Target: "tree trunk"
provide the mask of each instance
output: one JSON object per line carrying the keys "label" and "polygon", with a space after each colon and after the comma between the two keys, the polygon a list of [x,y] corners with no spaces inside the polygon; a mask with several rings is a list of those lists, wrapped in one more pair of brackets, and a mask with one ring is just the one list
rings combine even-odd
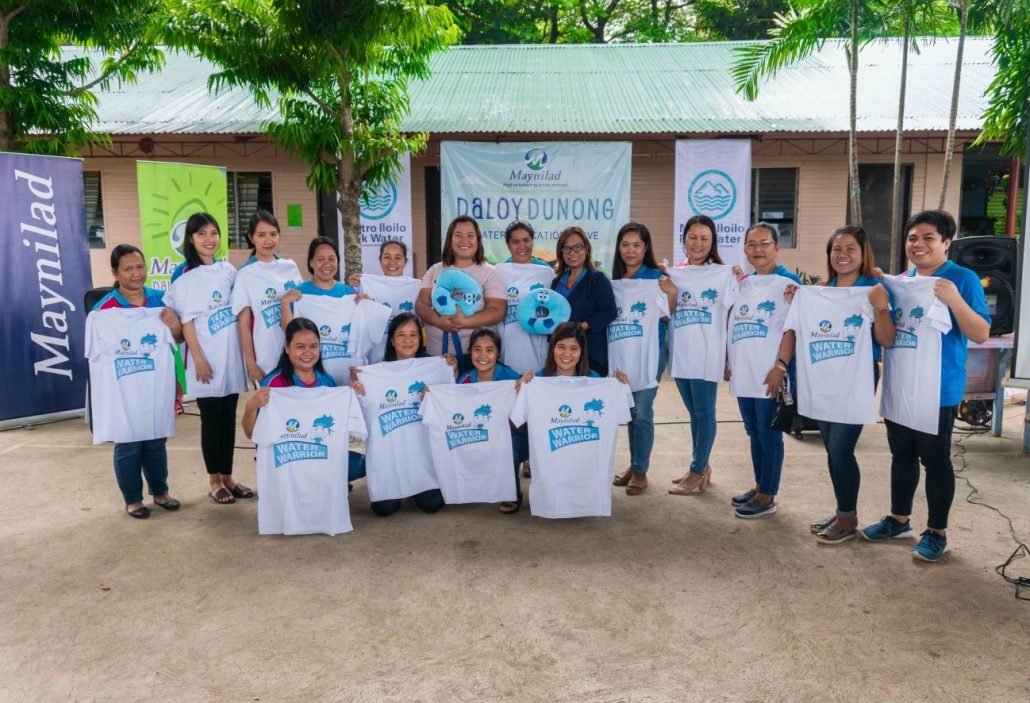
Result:
{"label": "tree trunk", "polygon": [[[358,166],[352,150],[346,150],[339,157],[337,163],[337,207],[340,213],[343,232],[342,248],[344,261],[344,271],[342,279],[346,280],[352,273],[362,273],[362,255],[360,209],[360,200],[365,169]],[[354,126],[351,104],[351,87],[352,76],[349,70],[342,68],[337,77],[340,93],[340,108],[339,119],[341,132],[347,141],[353,143]]]}
{"label": "tree trunk", "polygon": [[[0,151],[11,151],[14,131],[13,116],[6,110],[0,110]],[[9,40],[9,30],[10,18],[6,15],[0,14],[0,52],[8,47]],[[0,91],[7,92],[12,91],[9,66],[0,59]]]}
{"label": "tree trunk", "polygon": [[911,18],[906,16],[904,28],[900,87],[894,159],[891,224],[889,243],[890,258],[886,269],[891,273],[897,273],[898,252],[900,240],[902,190],[901,173],[901,156],[903,141],[903,134],[907,80],[907,64],[910,40],[911,26]]}
{"label": "tree trunk", "polygon": [[955,142],[955,135],[961,79],[961,72],[963,59],[964,45],[967,27],[969,0],[960,0],[958,7],[960,15],[960,32],[958,43],[954,75],[947,139],[945,149],[942,183],[938,207],[944,210]]}
{"label": "tree trunk", "polygon": [[552,3],[549,8],[549,22],[550,30],[548,39],[550,44],[556,44],[559,36],[559,28],[558,24],[559,16],[559,11],[557,3]]}
{"label": "tree trunk", "polygon": [[859,0],[852,0],[851,7],[851,18],[849,54],[850,91],[849,98],[849,187],[850,224],[861,226],[862,218],[860,196],[860,186],[858,169],[857,138],[857,84],[858,62],[858,42]]}

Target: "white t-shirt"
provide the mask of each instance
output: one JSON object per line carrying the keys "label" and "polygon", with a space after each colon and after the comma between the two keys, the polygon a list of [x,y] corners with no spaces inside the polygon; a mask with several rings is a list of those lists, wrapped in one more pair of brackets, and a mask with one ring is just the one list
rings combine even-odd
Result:
{"label": "white t-shirt", "polygon": [[619,279],[611,282],[617,308],[617,318],[609,324],[607,332],[609,376],[613,376],[617,368],[628,375],[631,392],[658,387],[657,375],[660,358],[659,329],[661,318],[670,316],[668,298],[655,279]]}
{"label": "white t-shirt", "polygon": [[288,259],[277,259],[271,262],[254,261],[243,266],[237,273],[232,295],[232,313],[238,316],[244,308],[250,308],[254,319],[252,333],[256,363],[267,374],[275,368],[282,353],[285,337],[281,324],[281,313],[280,300],[287,287],[297,287],[301,282],[300,274],[295,263]]}
{"label": "white t-shirt", "polygon": [[220,397],[246,392],[247,378],[240,343],[237,317],[231,309],[231,298],[236,271],[229,262],[216,262],[189,270],[172,283],[164,296],[164,303],[175,311],[183,324],[193,322],[200,349],[211,368],[212,377],[209,383],[203,383],[197,379],[195,365],[190,357],[186,356],[188,394],[194,397]]}
{"label": "white t-shirt", "polygon": [[532,515],[550,518],[594,516],[611,516],[611,481],[619,425],[630,421],[633,401],[629,386],[611,378],[563,377],[537,377],[522,386],[511,414],[511,420],[517,427],[528,422],[530,456],[533,469],[533,480],[529,491]]}
{"label": "white t-shirt", "polygon": [[383,339],[390,317],[390,307],[371,300],[357,301],[355,296],[337,297],[312,295],[305,295],[293,305],[294,316],[309,318],[319,329],[321,358],[325,369],[338,385],[350,385],[350,367],[366,364],[369,353]]}
{"label": "white t-shirt", "polygon": [[893,347],[883,349],[883,387],[881,398],[880,413],[884,418],[918,431],[931,434],[937,434],[939,421],[942,335],[946,334],[953,328],[948,307],[935,296],[934,289],[937,278],[931,277],[898,275],[884,277],[884,283],[894,299],[892,314],[897,329]]}
{"label": "white t-shirt", "polygon": [[429,444],[435,471],[445,502],[449,504],[487,502],[516,501],[512,440],[508,419],[516,399],[514,381],[496,381],[468,384],[431,386],[419,410],[423,423],[429,427]]}
{"label": "white t-shirt", "polygon": [[731,266],[711,264],[703,266],[690,266],[683,268],[669,268],[666,273],[677,287],[677,305],[670,320],[670,375],[675,378],[700,379],[711,382],[721,382],[724,377],[726,357],[727,318],[730,310],[737,298],[738,290]]}
{"label": "white t-shirt", "polygon": [[370,431],[366,446],[366,464],[368,491],[372,501],[405,498],[440,486],[433,467],[428,445],[428,429],[421,422],[419,412],[421,391],[425,386],[454,384],[454,376],[450,367],[440,356],[379,363],[362,367],[358,373],[358,379],[366,389],[360,403]]}
{"label": "white t-shirt", "polygon": [[876,419],[874,395],[872,332],[873,309],[868,300],[869,287],[843,287],[801,286],[797,290],[784,323],[784,329],[796,332],[797,386],[795,394],[799,414],[812,419],[853,425],[874,423]]}
{"label": "white t-shirt", "polygon": [[765,398],[769,396],[764,380],[776,361],[783,330],[783,325],[789,305],[784,297],[784,289],[794,281],[775,274],[765,275],[750,275],[738,284],[738,297],[729,315],[727,354],[731,375],[729,390],[733,397]]}
{"label": "white t-shirt", "polygon": [[365,439],[366,427],[353,391],[348,388],[313,387],[271,388],[268,404],[260,410],[251,437],[257,445],[258,516],[259,534],[295,535],[321,533],[333,535],[352,530],[348,500],[348,437]]}
{"label": "white t-shirt", "polygon": [[[361,292],[369,296],[377,302],[389,305],[392,310],[387,324],[401,312],[415,313],[415,303],[422,286],[422,280],[405,276],[391,276],[363,273],[361,277]],[[385,355],[386,341],[385,331],[382,339],[378,341],[374,348],[369,354],[368,363],[374,363],[381,361]]]}
{"label": "white t-shirt", "polygon": [[175,368],[172,350],[173,339],[170,330],[159,318],[163,308],[112,308],[90,312],[86,319],[85,338],[85,355],[89,362],[94,445],[104,442],[130,443],[174,436]]}
{"label": "white t-shirt", "polygon": [[502,340],[502,362],[519,372],[536,371],[543,367],[548,344],[547,335],[528,334],[517,321],[517,308],[522,298],[535,286],[549,288],[555,272],[550,267],[537,264],[500,263],[495,265],[501,273],[507,288],[506,293],[507,312],[502,324],[498,325]]}

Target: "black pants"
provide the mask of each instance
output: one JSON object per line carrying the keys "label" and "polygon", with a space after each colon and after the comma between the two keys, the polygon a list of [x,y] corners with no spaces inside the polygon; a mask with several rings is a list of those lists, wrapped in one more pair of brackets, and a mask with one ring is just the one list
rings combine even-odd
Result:
{"label": "black pants", "polygon": [[201,447],[206,469],[208,474],[232,475],[233,465],[237,406],[239,397],[237,393],[222,397],[198,398],[197,403],[201,418]]}
{"label": "black pants", "polygon": [[[413,496],[414,504],[422,511],[428,513],[438,512],[444,505],[444,500],[440,489],[431,489]],[[389,500],[375,501],[371,502],[371,508],[379,517],[387,517],[398,511],[402,503],[402,499],[391,499]]]}
{"label": "black pants", "polygon": [[919,482],[921,462],[926,471],[925,490],[928,507],[928,527],[939,530],[947,529],[949,514],[955,491],[955,479],[951,458],[951,444],[952,432],[957,406],[941,407],[937,434],[924,433],[886,420],[887,438],[892,455],[891,472],[891,512],[896,515],[911,515],[914,496]]}

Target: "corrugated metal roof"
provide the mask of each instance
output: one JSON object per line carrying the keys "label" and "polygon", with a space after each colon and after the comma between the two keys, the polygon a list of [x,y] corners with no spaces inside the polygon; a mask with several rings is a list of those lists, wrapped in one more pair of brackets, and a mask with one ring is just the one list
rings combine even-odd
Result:
{"label": "corrugated metal roof", "polygon": [[[432,77],[411,86],[411,114],[403,121],[404,130],[451,134],[476,133],[656,134],[794,132],[847,132],[848,74],[841,41],[829,41],[820,51],[762,83],[758,99],[749,103],[735,92],[728,70],[735,57],[732,49],[747,42],[627,45],[553,45],[455,47],[432,57]],[[100,95],[98,129],[117,134],[196,133],[258,133],[261,122],[275,114],[258,108],[245,90],[208,93],[207,78],[215,70],[202,59],[170,53],[162,71]],[[939,40],[910,55],[906,116],[906,131],[946,131],[956,48],[956,40]],[[858,129],[863,132],[892,132],[895,126],[900,76],[900,43],[894,41],[869,44],[859,55]],[[957,129],[978,130],[986,100],[982,95],[994,74],[988,38],[968,38],[965,49]]]}

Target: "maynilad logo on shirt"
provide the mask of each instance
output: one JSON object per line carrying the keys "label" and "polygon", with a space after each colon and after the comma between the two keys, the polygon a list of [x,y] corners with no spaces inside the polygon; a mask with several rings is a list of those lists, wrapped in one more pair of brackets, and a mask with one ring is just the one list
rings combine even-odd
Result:
{"label": "maynilad logo on shirt", "polygon": [[397,391],[390,389],[385,392],[383,401],[379,405],[380,412],[378,419],[382,437],[401,427],[421,420],[418,412],[421,401],[421,395],[427,384],[421,381],[416,381],[409,386],[407,398],[403,400],[399,398]]}
{"label": "maynilad logo on shirt", "polygon": [[471,420],[467,419],[462,413],[455,413],[448,424],[445,433],[449,451],[457,448],[471,444],[489,441],[489,434],[486,426],[492,415],[492,409],[490,405],[484,404],[474,410]]}
{"label": "maynilad logo on shirt", "polygon": [[851,330],[856,331],[862,327],[863,317],[857,313],[844,319],[842,331],[835,331],[832,323],[828,320],[820,321],[817,331],[812,331],[809,336],[811,340],[808,345],[811,363],[815,364],[821,361],[853,355],[855,350],[855,337]]}
{"label": "maynilad logo on shirt", "polygon": [[926,311],[923,307],[918,306],[911,309],[906,317],[903,309],[899,307],[892,310],[892,317],[895,323],[896,331],[893,348],[906,348],[915,349],[918,345],[918,330]]}
{"label": "maynilad logo on shirt", "polygon": [[559,406],[557,416],[550,418],[551,428],[548,432],[549,444],[552,452],[565,447],[581,443],[600,440],[600,430],[594,423],[604,415],[604,402],[599,399],[592,399],[584,404],[582,413],[577,415],[569,405],[565,404]]}
{"label": "maynilad logo on shirt", "polygon": [[608,343],[614,342],[629,338],[643,337],[643,321],[647,313],[647,305],[642,301],[636,301],[630,307],[627,314],[621,307],[617,308],[617,318],[608,326]]}
{"label": "maynilad logo on shirt", "polygon": [[351,330],[351,323],[341,326],[339,333],[334,333],[333,329],[328,325],[323,325],[319,326],[321,356],[325,359],[350,358],[349,347],[349,338]]}
{"label": "maynilad logo on shirt", "polygon": [[[280,296],[275,287],[267,287],[259,304],[264,325],[268,328],[281,325],[281,317]],[[297,287],[292,281],[286,281],[284,288],[286,291]]]}
{"label": "maynilad logo on shirt", "polygon": [[323,441],[331,435],[335,424],[335,419],[330,415],[323,415],[314,420],[309,432],[300,432],[301,423],[296,419],[292,418],[287,420],[285,424],[285,431],[280,437],[280,441],[273,444],[274,464],[276,468],[295,461],[328,460],[328,447]]}
{"label": "maynilad logo on shirt", "polygon": [[712,324],[712,315],[709,308],[715,304],[718,298],[718,292],[714,289],[705,289],[700,295],[699,299],[695,300],[689,291],[685,291],[681,294],[673,317],[674,327],[678,328],[688,325],[702,324],[707,325]]}
{"label": "maynilad logo on shirt", "polygon": [[519,290],[516,286],[512,286],[507,289],[507,310],[504,322],[505,325],[513,324],[517,322],[517,312],[519,300]]}
{"label": "maynilad logo on shirt", "polygon": [[212,292],[208,306],[208,310],[211,311],[208,318],[208,326],[209,334],[213,335],[225,328],[230,326],[236,321],[236,317],[232,312],[229,302],[218,289]]}
{"label": "maynilad logo on shirt", "polygon": [[138,345],[133,345],[128,338],[121,339],[118,347],[114,353],[114,362],[116,379],[143,372],[153,372],[155,368],[155,362],[151,355],[157,348],[158,338],[156,334],[151,332],[144,335],[140,338]]}
{"label": "maynilad logo on shirt", "polygon": [[731,343],[750,338],[766,338],[768,333],[767,321],[775,313],[776,305],[773,300],[764,300],[757,304],[755,313],[752,313],[748,305],[744,304],[739,306],[736,310],[731,323]]}

